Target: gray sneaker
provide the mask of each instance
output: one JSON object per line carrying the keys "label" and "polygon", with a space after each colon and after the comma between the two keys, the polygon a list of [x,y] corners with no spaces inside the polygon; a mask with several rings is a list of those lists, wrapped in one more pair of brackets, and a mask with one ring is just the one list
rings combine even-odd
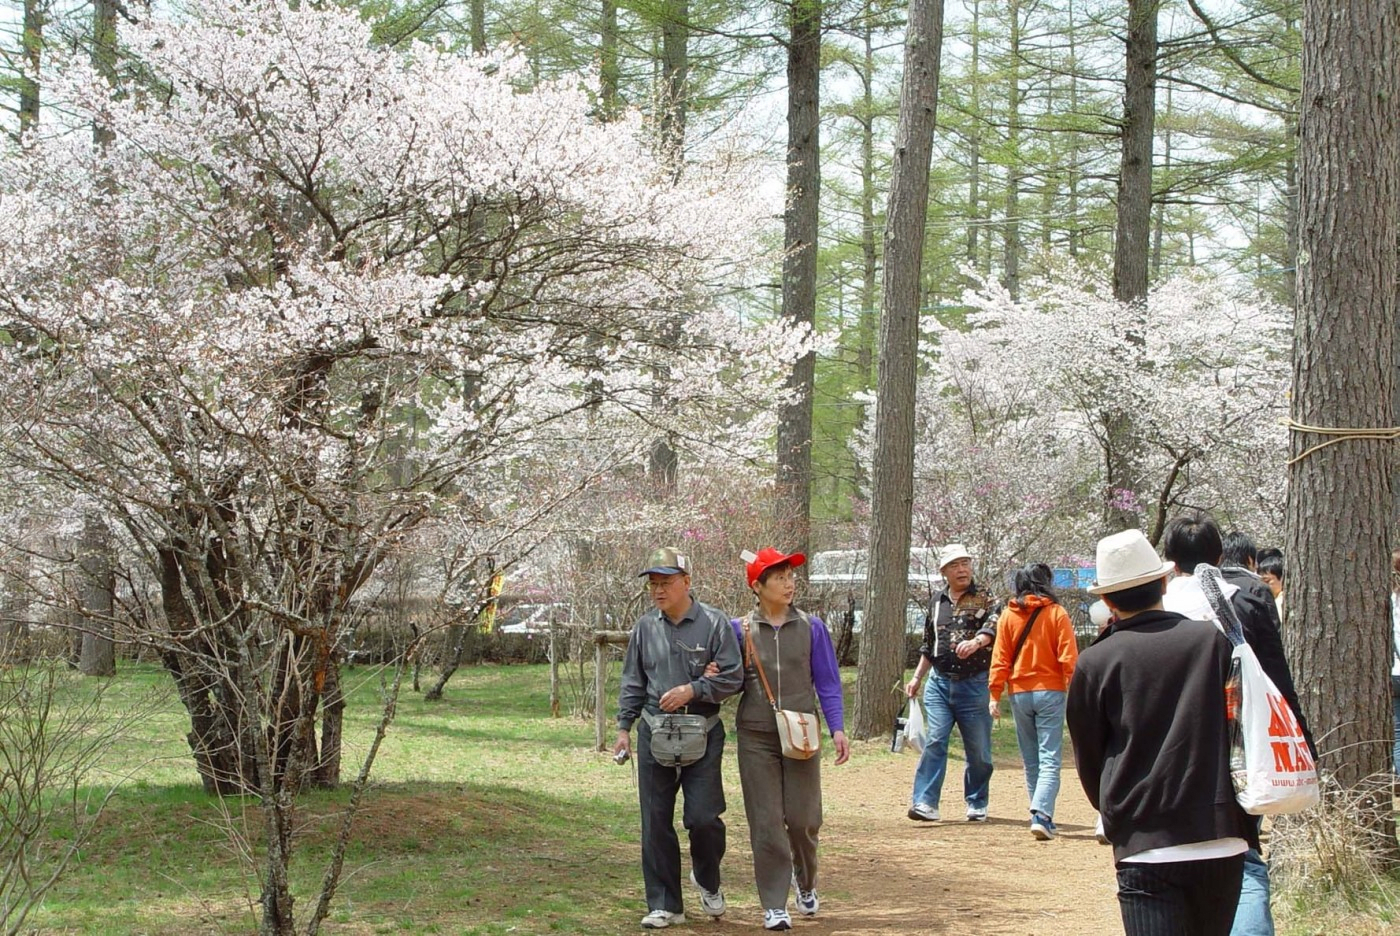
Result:
{"label": "gray sneaker", "polygon": [[666,928],[673,925],[684,925],[687,921],[683,913],[677,913],[664,910],[653,910],[641,919],[641,928],[656,929]]}
{"label": "gray sneaker", "polygon": [[928,821],[932,822],[940,820],[940,813],[938,808],[922,803],[915,803],[909,810],[907,814],[909,819],[917,821]]}
{"label": "gray sneaker", "polygon": [[721,890],[708,891],[700,883],[692,870],[690,874],[690,881],[699,889],[701,896],[701,905],[704,912],[711,917],[718,918],[726,912],[726,902]]}
{"label": "gray sneaker", "polygon": [[974,822],[983,822],[987,820],[988,816],[988,812],[986,807],[980,807],[968,806],[966,812],[967,821]]}

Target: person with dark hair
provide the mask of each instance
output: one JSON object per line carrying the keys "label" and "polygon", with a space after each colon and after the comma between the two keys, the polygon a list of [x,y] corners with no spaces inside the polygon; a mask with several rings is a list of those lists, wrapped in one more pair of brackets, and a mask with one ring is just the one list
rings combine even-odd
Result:
{"label": "person with dark hair", "polygon": [[1260,578],[1270,590],[1275,604],[1278,620],[1282,622],[1285,614],[1284,597],[1285,580],[1284,557],[1281,549],[1274,548],[1259,551],[1257,562],[1257,572]]}
{"label": "person with dark hair", "polygon": [[[1198,511],[1169,520],[1164,532],[1164,554],[1174,564],[1178,575],[1168,585],[1163,604],[1165,608],[1192,618],[1220,623],[1195,575],[1198,565],[1217,566],[1222,560],[1218,527],[1208,515]],[[1316,750],[1307,722],[1302,710],[1282,645],[1279,626],[1270,597],[1238,586],[1227,578],[1222,583],[1221,591],[1242,624],[1245,640],[1254,651],[1264,672],[1276,686],[1296,717],[1314,757]],[[1252,849],[1245,855],[1243,888],[1232,935],[1237,936],[1272,936],[1274,929],[1270,908],[1270,886],[1267,865],[1256,849]]]}
{"label": "person with dark hair", "polygon": [[1253,595],[1261,607],[1267,608],[1275,629],[1281,629],[1281,622],[1272,591],[1256,571],[1258,554],[1252,539],[1245,532],[1233,531],[1223,536],[1223,548],[1219,568],[1225,581]]}
{"label": "person with dark hair", "polygon": [[1252,572],[1255,568],[1257,557],[1257,549],[1253,540],[1247,533],[1237,530],[1233,530],[1224,534],[1222,541],[1222,572],[1228,568],[1241,568]]}
{"label": "person with dark hair", "polygon": [[924,639],[915,673],[904,687],[907,697],[916,699],[921,681],[928,675],[923,698],[927,728],[925,746],[916,769],[909,818],[916,821],[937,821],[941,818],[939,806],[947,766],[948,744],[955,724],[960,732],[965,756],[964,791],[967,821],[986,821],[993,764],[991,753],[993,719],[988,711],[988,672],[1001,602],[974,582],[971,552],[962,544],[950,543],[939,552],[940,572],[946,582],[945,590],[934,596],[925,621]]}
{"label": "person with dark hair", "polygon": [[1127,936],[1227,936],[1240,894],[1244,852],[1259,845],[1256,828],[1236,802],[1231,778],[1225,691],[1231,668],[1232,647],[1218,627],[1162,609],[1170,563],[1163,563],[1140,530],[1129,530],[1101,539],[1097,547],[1097,584],[1088,591],[1103,598],[1116,619],[1080,656],[1067,696],[1067,720],[1081,783],[1092,805],[1100,811],[1116,863],[1120,911]]}
{"label": "person with dark hair", "polygon": [[753,613],[731,622],[744,659],[744,687],[735,717],[739,770],[753,858],[755,880],[764,912],[764,928],[773,932],[792,928],[787,906],[790,887],[795,894],[797,910],[806,916],[815,916],[820,906],[816,890],[818,833],[822,824],[821,755],[802,760],[784,757],[773,707],[814,714],[819,706],[836,749],[835,766],[847,762],[851,749],[844,731],[842,688],[832,639],[824,623],[794,606],[797,581],[793,569],[807,561],[802,553],[785,554],[770,546],[753,553],[744,553],[746,579],[757,600]]}
{"label": "person with dark hair", "polygon": [[999,701],[1004,687],[1008,693],[1030,801],[1030,834],[1041,841],[1053,838],[1057,831],[1053,818],[1060,782],[1066,692],[1079,654],[1071,619],[1053,592],[1051,570],[1044,563],[1034,563],[1017,570],[1012,578],[1015,595],[998,620],[989,677],[989,713],[999,718]]}

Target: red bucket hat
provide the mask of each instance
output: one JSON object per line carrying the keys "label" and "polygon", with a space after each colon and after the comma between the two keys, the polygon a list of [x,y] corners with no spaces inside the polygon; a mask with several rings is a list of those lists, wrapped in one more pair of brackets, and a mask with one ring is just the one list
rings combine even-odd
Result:
{"label": "red bucket hat", "polygon": [[769,568],[785,563],[795,568],[804,564],[806,560],[805,555],[800,553],[784,554],[771,547],[766,547],[759,550],[756,555],[747,551],[741,554],[741,558],[746,562],[746,571],[748,584],[751,588],[763,573]]}

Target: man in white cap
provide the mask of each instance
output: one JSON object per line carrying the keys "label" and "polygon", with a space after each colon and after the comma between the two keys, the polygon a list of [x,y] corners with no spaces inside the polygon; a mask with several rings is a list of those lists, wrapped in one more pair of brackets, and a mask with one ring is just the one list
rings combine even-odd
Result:
{"label": "man in white cap", "polygon": [[924,639],[914,677],[904,687],[909,698],[917,698],[920,682],[928,674],[923,698],[926,717],[926,742],[915,774],[909,818],[916,821],[939,821],[942,788],[946,773],[948,745],[955,723],[959,730],[965,752],[964,793],[968,821],[986,821],[993,762],[991,756],[992,717],[987,707],[990,700],[988,677],[1001,602],[974,582],[971,554],[963,544],[951,543],[939,551],[940,570],[947,587],[934,598],[926,618]]}
{"label": "man in white cap", "polygon": [[[635,623],[624,658],[619,695],[618,730],[613,753],[631,752],[630,728],[638,723],[637,767],[641,820],[642,866],[648,911],[640,923],[643,928],[658,929],[684,923],[679,839],[673,825],[677,792],[684,792],[683,824],[689,836],[693,883],[699,888],[701,908],[711,917],[721,916],[726,908],[720,885],[720,864],[726,849],[725,802],[720,771],[726,732],[719,718],[720,702],[742,689],[744,679],[739,648],[727,614],[692,599],[689,558],[671,546],[652,550],[642,571],[654,607]],[[666,712],[700,715],[707,720],[707,743],[700,759],[681,767],[660,763],[652,754],[652,722]]]}
{"label": "man in white cap", "polygon": [[1116,864],[1122,920],[1127,936],[1229,936],[1240,892],[1245,851],[1258,847],[1257,832],[1236,802],[1230,774],[1225,690],[1231,667],[1231,644],[1213,624],[1163,610],[1162,601],[1172,564],[1161,560],[1140,530],[1129,530],[1100,540],[1097,550],[1097,584],[1088,591],[1102,597],[1116,619],[1081,655],[1067,695],[1067,719],[1081,782],[1092,805],[1100,811]]}

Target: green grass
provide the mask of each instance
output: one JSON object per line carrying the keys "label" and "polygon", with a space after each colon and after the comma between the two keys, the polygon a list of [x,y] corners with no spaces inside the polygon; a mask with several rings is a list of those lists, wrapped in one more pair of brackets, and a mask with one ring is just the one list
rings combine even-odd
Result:
{"label": "green grass", "polygon": [[[535,934],[616,932],[624,919],[628,931],[645,910],[638,865],[636,788],[632,772],[593,750],[593,721],[549,716],[547,666],[484,666],[459,670],[441,702],[430,703],[405,687],[396,717],[373,771],[374,784],[357,819],[343,878],[325,932],[336,934],[402,933]],[[166,676],[159,667],[128,664],[104,686],[106,711],[146,710],[135,731],[108,748],[99,780],[123,784],[79,861],[56,887],[30,923],[44,933],[133,934],[246,933],[256,928],[261,816],[253,799],[219,799],[203,794],[184,737],[189,725]],[[315,897],[347,793],[313,792],[302,797],[292,884],[303,917]],[[348,669],[343,780],[354,778],[383,705],[379,670]],[[1008,715],[994,733],[994,753],[999,764],[1018,764],[1013,728]],[[726,758],[726,787],[739,790],[733,756]],[[849,698],[855,672],[844,674]],[[73,676],[78,690],[94,684]]]}
{"label": "green grass", "polygon": [[[643,912],[636,869],[635,792],[629,774],[592,749],[592,722],[549,717],[547,667],[478,667],[459,671],[442,702],[429,703],[407,690],[373,772],[374,784],[356,824],[342,888],[332,909],[330,932],[556,933],[596,931],[599,918],[615,918],[619,905]],[[128,665],[108,684],[105,705],[115,712],[156,701],[155,713],[108,750],[102,779],[127,778],[78,863],[53,891],[31,923],[42,932],[110,934],[247,932],[255,926],[261,816],[254,800],[209,798],[201,790],[183,736],[189,727],[159,668]],[[317,892],[346,792],[314,792],[302,797],[292,884],[303,913]],[[382,702],[378,672],[354,668],[345,674],[351,700],[346,713],[345,780],[354,776],[370,741]]]}

